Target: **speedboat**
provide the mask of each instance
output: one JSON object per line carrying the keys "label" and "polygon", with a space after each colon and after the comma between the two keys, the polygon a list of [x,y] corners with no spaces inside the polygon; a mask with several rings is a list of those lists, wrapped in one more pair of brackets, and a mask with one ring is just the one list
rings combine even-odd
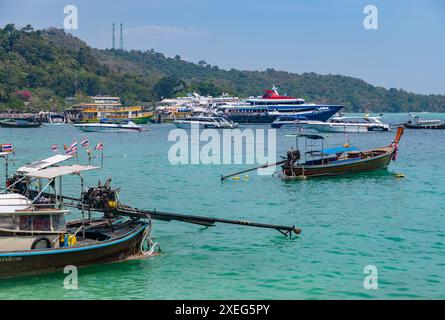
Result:
{"label": "speedboat", "polygon": [[73,124],[73,126],[82,130],[86,132],[137,132],[146,131],[149,129],[144,129],[140,126],[131,121],[127,120],[111,119],[102,119],[97,123],[79,123]]}
{"label": "speedboat", "polygon": [[219,129],[230,129],[237,128],[238,124],[226,118],[217,116],[193,116],[188,118],[175,120],[173,123],[177,128],[185,129],[189,129],[195,126],[201,129],[206,129],[210,128]]}
{"label": "speedboat", "polygon": [[301,124],[304,128],[308,129],[312,129],[318,132],[323,132],[362,133],[368,132],[377,131],[383,132],[390,131],[390,126],[387,124],[381,122],[381,117],[368,117],[334,117],[326,122],[316,121],[310,121],[302,122]]}
{"label": "speedboat", "polygon": [[279,117],[287,116],[291,116],[298,120],[309,121],[326,121],[343,108],[343,105],[323,105],[308,103],[303,99],[285,95],[283,96],[278,93],[277,89],[274,85],[272,90],[266,90],[263,96],[256,97],[251,97],[243,103],[221,105],[217,109],[219,114],[238,123],[271,123]]}

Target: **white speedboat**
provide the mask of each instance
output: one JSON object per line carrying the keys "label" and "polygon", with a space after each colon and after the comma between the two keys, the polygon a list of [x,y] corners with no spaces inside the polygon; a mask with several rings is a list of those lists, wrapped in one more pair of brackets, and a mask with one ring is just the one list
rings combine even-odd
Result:
{"label": "white speedboat", "polygon": [[312,129],[319,132],[338,132],[357,133],[361,133],[375,131],[382,131],[380,132],[390,131],[390,126],[387,124],[381,122],[380,117],[334,117],[326,122],[316,121],[306,121],[300,125],[307,129]]}
{"label": "white speedboat", "polygon": [[216,129],[228,129],[237,128],[238,124],[230,120],[223,117],[207,116],[193,116],[188,118],[175,120],[173,123],[177,128],[185,129],[189,129],[195,126],[201,129],[215,128]]}
{"label": "white speedboat", "polygon": [[140,126],[131,121],[125,120],[109,120],[103,119],[98,123],[78,123],[73,125],[73,126],[82,130],[86,132],[135,132],[148,131],[148,129],[144,129]]}

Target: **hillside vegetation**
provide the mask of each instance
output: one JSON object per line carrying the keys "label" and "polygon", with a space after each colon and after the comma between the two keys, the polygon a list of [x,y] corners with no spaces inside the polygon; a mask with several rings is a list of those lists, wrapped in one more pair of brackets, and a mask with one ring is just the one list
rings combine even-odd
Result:
{"label": "hillside vegetation", "polygon": [[47,110],[53,107],[61,109],[67,106],[63,98],[76,96],[77,101],[83,100],[88,95],[102,94],[120,96],[125,104],[134,104],[142,102],[152,102],[193,91],[203,94],[217,95],[226,92],[242,97],[261,94],[263,90],[274,84],[280,88],[280,92],[290,95],[304,98],[309,102],[346,104],[346,111],[363,112],[397,112],[418,111],[445,112],[445,95],[420,95],[392,88],[388,90],[384,88],[371,85],[362,80],[340,75],[321,75],[313,73],[296,74],[272,69],[257,71],[224,70],[201,61],[196,64],[184,60],[179,56],[171,58],[153,50],[141,51],[134,50],[128,51],[111,49],[101,50],[92,48],[81,40],[59,29],[35,30],[30,26],[18,30],[10,23],[0,30],[0,111],[34,111]]}

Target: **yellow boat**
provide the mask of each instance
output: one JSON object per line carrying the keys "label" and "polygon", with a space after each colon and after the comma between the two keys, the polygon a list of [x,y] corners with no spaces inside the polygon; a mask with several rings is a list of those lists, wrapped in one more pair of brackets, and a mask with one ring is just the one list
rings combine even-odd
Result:
{"label": "yellow boat", "polygon": [[122,119],[129,120],[137,124],[146,124],[154,116],[154,112],[144,112],[142,106],[130,106],[132,107],[117,106],[114,108],[102,108],[102,104],[90,103],[88,104],[83,104],[83,110],[81,111],[82,119],[86,122],[96,122],[103,118],[107,118]]}

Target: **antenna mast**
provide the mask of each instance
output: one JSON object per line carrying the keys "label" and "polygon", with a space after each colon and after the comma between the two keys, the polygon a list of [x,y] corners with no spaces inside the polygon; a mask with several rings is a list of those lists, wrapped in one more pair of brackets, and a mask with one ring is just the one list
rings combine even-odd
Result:
{"label": "antenna mast", "polygon": [[122,23],[120,23],[120,49],[123,50],[124,50],[124,42],[122,28]]}
{"label": "antenna mast", "polygon": [[112,26],[112,49],[115,49],[115,24],[113,21]]}

